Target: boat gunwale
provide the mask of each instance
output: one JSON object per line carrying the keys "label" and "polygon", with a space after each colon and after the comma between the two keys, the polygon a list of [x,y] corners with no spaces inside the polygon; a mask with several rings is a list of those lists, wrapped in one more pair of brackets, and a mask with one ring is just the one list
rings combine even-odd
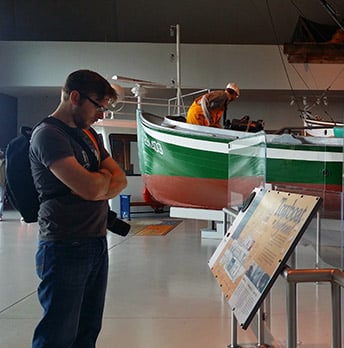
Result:
{"label": "boat gunwale", "polygon": [[[149,128],[158,130],[165,133],[183,136],[184,137],[191,136],[197,139],[205,139],[209,141],[228,142],[248,137],[252,137],[260,135],[265,135],[268,146],[276,147],[280,147],[293,145],[297,148],[301,148],[314,146],[321,147],[328,146],[331,152],[336,150],[338,147],[343,148],[344,146],[343,138],[331,138],[307,136],[296,136],[289,134],[269,134],[264,131],[254,133],[222,129],[201,126],[188,124],[178,121],[173,120],[140,110],[138,110],[138,113],[141,123]],[[296,142],[279,141],[284,138],[288,137]],[[159,124],[151,119],[155,118],[159,120],[160,124]]]}

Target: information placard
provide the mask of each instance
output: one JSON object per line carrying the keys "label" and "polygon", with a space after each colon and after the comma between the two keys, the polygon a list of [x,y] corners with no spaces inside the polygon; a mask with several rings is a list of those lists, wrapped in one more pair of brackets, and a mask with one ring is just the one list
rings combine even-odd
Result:
{"label": "information placard", "polygon": [[253,190],[249,198],[209,261],[209,266],[220,286],[236,318],[243,329],[247,329],[251,321],[274,282],[284,267],[286,262],[290,256],[311,220],[316,213],[321,203],[320,197],[302,195],[257,188]]}

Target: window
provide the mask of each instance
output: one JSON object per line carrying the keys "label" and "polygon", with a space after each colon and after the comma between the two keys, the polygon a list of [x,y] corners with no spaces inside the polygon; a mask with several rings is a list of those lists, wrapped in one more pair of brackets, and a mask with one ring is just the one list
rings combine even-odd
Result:
{"label": "window", "polygon": [[137,138],[137,134],[111,134],[109,137],[112,156],[115,160],[125,172],[127,176],[140,175],[138,161]]}

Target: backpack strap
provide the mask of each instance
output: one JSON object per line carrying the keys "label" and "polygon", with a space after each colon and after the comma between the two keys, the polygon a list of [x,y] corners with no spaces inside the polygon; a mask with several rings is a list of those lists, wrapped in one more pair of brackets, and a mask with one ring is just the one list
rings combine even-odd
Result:
{"label": "backpack strap", "polygon": [[91,128],[88,129],[83,129],[84,133],[88,134],[87,135],[93,143],[99,155],[100,155],[100,150],[99,145],[97,139],[97,133],[95,137],[94,130]]}
{"label": "backpack strap", "polygon": [[[55,125],[64,131],[72,138],[79,143],[79,144],[85,151],[91,162],[93,163],[92,168],[96,171],[99,167],[100,163],[100,148],[98,140],[98,134],[92,128],[85,130],[79,134],[63,122],[58,119],[54,117],[47,117],[37,124],[46,123],[53,124]],[[98,159],[92,150],[92,145],[94,146],[98,154]],[[85,134],[87,137],[86,139],[81,135]],[[88,145],[88,139],[92,143]]]}
{"label": "backpack strap", "polygon": [[98,168],[100,165],[100,158],[101,154],[100,153],[100,149],[98,141],[98,134],[91,128],[87,129],[83,129],[83,131],[88,137],[92,142],[97,152],[98,156]]}

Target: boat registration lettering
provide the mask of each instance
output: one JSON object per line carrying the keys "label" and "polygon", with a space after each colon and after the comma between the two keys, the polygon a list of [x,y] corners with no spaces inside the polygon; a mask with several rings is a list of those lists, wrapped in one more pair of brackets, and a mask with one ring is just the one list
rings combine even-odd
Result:
{"label": "boat registration lettering", "polygon": [[163,149],[160,143],[154,140],[150,140],[145,134],[144,141],[145,146],[146,146],[150,148],[156,152],[162,155],[163,155]]}

